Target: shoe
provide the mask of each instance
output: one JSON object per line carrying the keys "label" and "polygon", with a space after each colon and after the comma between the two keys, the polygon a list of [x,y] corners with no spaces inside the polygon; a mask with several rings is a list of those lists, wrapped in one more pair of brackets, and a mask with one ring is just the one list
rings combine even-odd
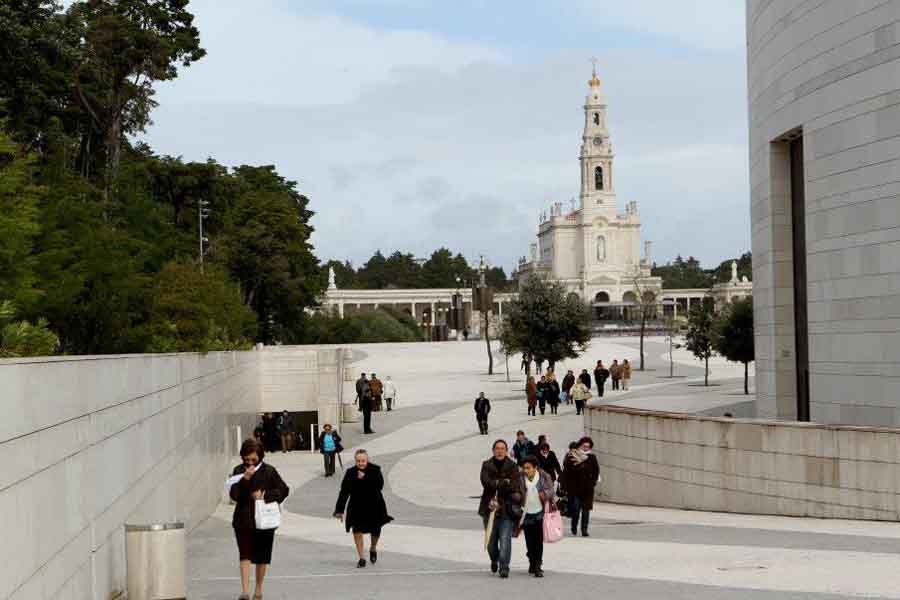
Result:
{"label": "shoe", "polygon": [[491,561],[491,572],[493,573],[497,573],[499,567],[497,562],[495,561]]}
{"label": "shoe", "polygon": [[529,565],[528,573],[530,574],[534,574],[535,572],[535,566],[532,564]]}
{"label": "shoe", "polygon": [[574,529],[570,531],[572,536],[577,536],[577,530]]}
{"label": "shoe", "polygon": [[366,566],[366,560],[364,559],[359,559],[358,563],[357,564],[357,568],[365,568]]}
{"label": "shoe", "polygon": [[534,577],[538,578],[542,578],[544,577],[544,573],[540,567],[539,567],[535,569],[533,573]]}
{"label": "shoe", "polygon": [[504,570],[500,570],[499,575],[500,578],[504,578],[504,579],[509,577],[509,570],[507,569],[502,569]]}
{"label": "shoe", "polygon": [[370,561],[373,565],[377,562],[378,556],[377,551],[373,550],[370,550]]}
{"label": "shoe", "polygon": [[238,598],[238,600],[250,600],[250,596],[247,594],[241,594]]}
{"label": "shoe", "polygon": [[589,537],[589,533],[586,531],[582,531],[582,537]]}

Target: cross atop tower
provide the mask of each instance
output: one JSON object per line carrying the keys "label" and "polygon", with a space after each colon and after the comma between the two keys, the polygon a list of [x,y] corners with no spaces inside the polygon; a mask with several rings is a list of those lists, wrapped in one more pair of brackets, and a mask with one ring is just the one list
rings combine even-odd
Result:
{"label": "cross atop tower", "polygon": [[589,81],[589,86],[594,87],[599,86],[600,81],[597,75],[597,65],[599,61],[596,57],[591,57],[592,67],[592,77]]}

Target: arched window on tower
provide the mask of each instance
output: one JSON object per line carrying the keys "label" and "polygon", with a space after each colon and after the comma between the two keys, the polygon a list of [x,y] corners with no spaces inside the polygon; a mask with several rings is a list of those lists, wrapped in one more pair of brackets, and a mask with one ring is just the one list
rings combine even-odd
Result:
{"label": "arched window on tower", "polygon": [[603,172],[603,168],[600,166],[596,166],[594,171],[595,179],[595,190],[600,191],[604,190]]}
{"label": "arched window on tower", "polygon": [[593,115],[593,124],[599,126],[600,124],[600,114],[595,112]]}
{"label": "arched window on tower", "polygon": [[606,242],[605,237],[601,235],[597,237],[597,246],[596,250],[597,262],[601,263],[606,261]]}

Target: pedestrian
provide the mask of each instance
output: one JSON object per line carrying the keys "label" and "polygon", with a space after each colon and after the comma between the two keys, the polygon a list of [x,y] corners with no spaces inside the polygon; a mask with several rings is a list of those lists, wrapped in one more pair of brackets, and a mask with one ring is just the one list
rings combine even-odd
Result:
{"label": "pedestrian", "polygon": [[264,416],[260,414],[260,420],[254,430],[253,436],[258,442],[263,442],[264,436]]}
{"label": "pedestrian", "polygon": [[277,419],[270,413],[266,413],[263,417],[263,428],[264,432],[263,439],[263,445],[265,449],[273,451],[280,446],[279,436],[277,429]]}
{"label": "pedestrian", "polygon": [[581,373],[578,377],[578,381],[584,384],[589,391],[591,388],[591,377],[587,370],[583,368]]}
{"label": "pedestrian", "polygon": [[548,442],[544,441],[538,443],[538,452],[536,458],[540,469],[546,472],[551,478],[555,482],[562,473],[562,468],[555,453],[552,451]]}
{"label": "pedestrian", "polygon": [[624,359],[622,365],[621,369],[622,379],[622,390],[628,390],[632,374],[632,368],[630,363],[628,359]]}
{"label": "pedestrian", "polygon": [[232,522],[239,552],[240,576],[242,589],[241,600],[249,600],[249,581],[251,564],[255,565],[255,590],[254,599],[258,600],[262,598],[263,584],[267,569],[271,561],[275,529],[257,529],[255,519],[255,508],[257,499],[269,503],[276,502],[280,504],[289,496],[289,489],[273,466],[262,462],[266,451],[260,442],[252,438],[244,441],[240,449],[242,463],[233,469],[232,476],[226,483],[230,497],[235,503]]}
{"label": "pedestrian", "polygon": [[335,471],[335,455],[343,451],[340,434],[332,430],[332,426],[326,423],[319,437],[319,451],[323,454],[325,473],[325,477],[330,477],[334,475]]}
{"label": "pedestrian", "polygon": [[521,486],[516,462],[508,457],[508,446],[504,440],[496,440],[492,448],[493,456],[485,461],[481,465],[480,479],[483,489],[479,505],[478,514],[482,517],[492,573],[498,573],[501,578],[508,578],[511,555],[511,540],[514,527],[522,518],[522,504],[524,500],[524,491]]}
{"label": "pedestrian", "polygon": [[552,372],[548,378],[548,393],[547,402],[550,407],[551,414],[558,414],[558,408],[560,401],[561,387],[554,374]]}
{"label": "pedestrian", "polygon": [[610,375],[610,371],[604,367],[602,360],[598,360],[597,365],[594,371],[594,376],[598,393],[598,397],[603,397],[604,393],[605,382]]}
{"label": "pedestrian", "polygon": [[621,366],[615,358],[612,364],[609,369],[610,377],[612,381],[612,390],[620,390]]}
{"label": "pedestrian", "polygon": [[355,452],[355,465],[347,470],[343,479],[334,514],[335,518],[344,522],[347,533],[352,532],[358,555],[357,568],[364,568],[366,564],[364,553],[364,535],[368,534],[370,538],[369,559],[373,565],[378,561],[377,546],[381,536],[383,526],[394,520],[388,514],[383,494],[384,480],[380,466],[369,462],[367,450],[360,449]]}
{"label": "pedestrian", "polygon": [[371,390],[374,411],[379,412],[383,410],[382,396],[383,392],[383,383],[378,379],[376,374],[372,373],[369,383]]}
{"label": "pedestrian", "polygon": [[513,455],[517,463],[520,464],[524,458],[535,454],[535,447],[533,442],[528,439],[523,431],[519,430],[516,435],[516,441],[513,446]]}
{"label": "pedestrian", "polygon": [[519,486],[525,490],[524,495],[522,529],[525,538],[527,555],[529,562],[529,573],[540,579],[544,576],[542,569],[543,551],[543,523],[545,506],[555,507],[555,494],[554,483],[549,474],[539,468],[538,459],[532,455],[524,459],[520,476],[520,482]]}
{"label": "pedestrian", "polygon": [[355,385],[356,389],[356,403],[360,411],[362,410],[362,406],[361,402],[363,393],[363,386],[367,383],[366,373],[361,373],[361,377],[357,380]]}
{"label": "pedestrian", "polygon": [[526,371],[530,363],[530,359],[529,359],[528,355],[523,353],[522,358],[522,360],[520,366],[520,372],[525,371]]}
{"label": "pedestrian", "polygon": [[479,429],[481,435],[488,435],[488,417],[491,410],[491,407],[489,399],[485,397],[484,392],[480,392],[474,403],[474,409]]}
{"label": "pedestrian", "polygon": [[284,410],[282,414],[278,417],[277,426],[280,439],[282,453],[288,453],[292,448],[292,438],[295,428],[293,419],[288,411]]}
{"label": "pedestrian", "polygon": [[397,389],[390,376],[389,375],[383,385],[383,395],[387,411],[392,411],[397,399]]}
{"label": "pedestrian", "polygon": [[530,416],[535,416],[535,410],[537,403],[537,388],[533,376],[529,375],[527,379],[526,388],[527,410],[527,414]]}
{"label": "pedestrian", "polygon": [[582,380],[579,380],[572,389],[572,395],[576,409],[576,415],[582,415],[586,404],[591,399],[591,393]]}
{"label": "pedestrian", "polygon": [[545,414],[547,399],[550,393],[549,386],[546,376],[541,376],[541,378],[537,385],[537,395],[538,407],[542,415]]}
{"label": "pedestrian", "polygon": [[599,479],[599,464],[596,457],[593,453],[593,440],[588,437],[583,437],[577,442],[577,446],[568,453],[564,462],[564,470],[560,481],[569,496],[569,513],[571,517],[571,531],[573,536],[577,534],[580,519],[582,537],[589,537],[589,518],[593,505],[596,485]]}
{"label": "pedestrian", "polygon": [[470,334],[468,329],[467,327],[463,329],[463,334],[465,341],[469,341],[468,340]]}
{"label": "pedestrian", "polygon": [[360,393],[360,409],[363,413],[364,434],[371,434],[375,433],[371,428],[371,417],[374,406],[374,402],[369,381],[363,380],[361,384]]}
{"label": "pedestrian", "polygon": [[571,390],[575,383],[576,379],[573,370],[568,370],[566,375],[563,379],[561,388],[562,392],[561,399],[565,404],[570,405],[573,401],[571,397]]}

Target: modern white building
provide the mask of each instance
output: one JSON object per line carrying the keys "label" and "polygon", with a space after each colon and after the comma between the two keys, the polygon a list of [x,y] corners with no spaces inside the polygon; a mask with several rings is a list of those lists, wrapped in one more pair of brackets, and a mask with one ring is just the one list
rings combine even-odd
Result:
{"label": "modern white building", "polygon": [[756,379],[758,412],[761,417],[863,425],[900,425],[900,1],[896,0],[776,0],[747,0],[747,31],[754,314],[756,326]]}
{"label": "modern white building", "polygon": [[644,243],[645,253],[641,256],[641,227],[636,201],[626,203],[624,213],[620,213],[615,188],[615,158],[607,120],[607,102],[595,68],[588,83],[588,92],[583,106],[584,122],[580,153],[580,207],[564,212],[561,202],[552,206],[549,215],[541,215],[537,244],[532,245],[530,259],[521,258],[518,271],[521,280],[537,274],[563,283],[570,292],[577,294],[595,307],[598,317],[627,315],[627,310],[636,303],[639,294],[655,300],[661,289],[661,278],[651,276],[650,241]]}

